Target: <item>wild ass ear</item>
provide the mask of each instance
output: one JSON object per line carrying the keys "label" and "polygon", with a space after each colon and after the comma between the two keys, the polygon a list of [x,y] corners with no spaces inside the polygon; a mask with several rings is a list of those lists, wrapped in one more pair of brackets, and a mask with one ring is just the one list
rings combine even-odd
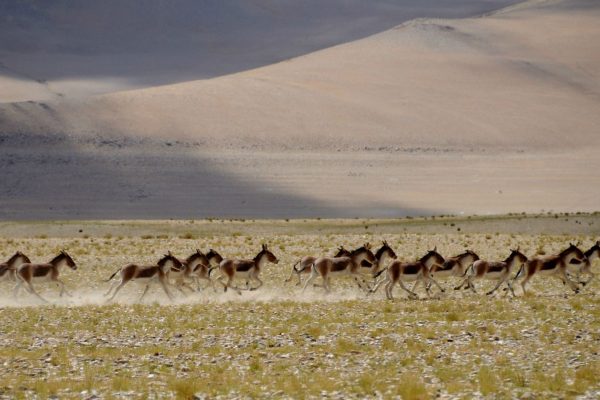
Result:
{"label": "wild ass ear", "polygon": [[364,246],[366,249],[370,249],[371,247],[370,243],[368,242],[367,241],[364,245]]}
{"label": "wild ass ear", "polygon": [[433,250],[435,252],[437,252],[437,245],[436,245]]}
{"label": "wild ass ear", "polygon": [[262,244],[262,248],[263,250],[267,250],[267,245],[266,244]]}

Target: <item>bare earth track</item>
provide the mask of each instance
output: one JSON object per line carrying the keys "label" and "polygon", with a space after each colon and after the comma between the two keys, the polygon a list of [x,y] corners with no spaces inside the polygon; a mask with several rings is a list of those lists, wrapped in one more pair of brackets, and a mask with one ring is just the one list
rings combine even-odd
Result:
{"label": "bare earth track", "polygon": [[[64,247],[78,263],[78,271],[64,270],[62,275],[75,297],[60,299],[54,287],[39,285],[41,292],[54,305],[43,305],[26,295],[15,301],[9,294],[12,287],[4,282],[0,320],[0,358],[3,362],[0,387],[1,398],[182,398],[322,398],[400,398],[408,399],[480,397],[485,398],[597,398],[600,394],[598,343],[600,339],[598,280],[575,296],[558,282],[534,279],[532,295],[516,298],[449,292],[436,299],[407,300],[398,290],[396,302],[384,301],[382,292],[367,298],[347,279],[334,280],[334,293],[325,296],[318,287],[303,294],[291,283],[282,283],[295,260],[305,254],[328,254],[340,244],[350,247],[386,239],[401,259],[411,260],[436,246],[443,255],[453,255],[469,247],[488,259],[504,258],[509,248],[519,246],[527,255],[556,252],[572,241],[586,248],[598,239],[600,220],[595,214],[549,215],[387,220],[197,221],[2,223],[0,227],[0,259],[19,249],[36,261],[46,260]],[[134,285],[124,288],[116,304],[104,305],[101,293],[108,286],[100,281],[129,260],[152,262],[169,249],[182,258],[197,248],[214,248],[228,256],[253,256],[264,241],[280,259],[279,265],[269,265],[262,273],[266,287],[240,295],[207,290],[185,297],[179,295],[173,304],[156,287],[144,304],[134,304],[143,289]]]}

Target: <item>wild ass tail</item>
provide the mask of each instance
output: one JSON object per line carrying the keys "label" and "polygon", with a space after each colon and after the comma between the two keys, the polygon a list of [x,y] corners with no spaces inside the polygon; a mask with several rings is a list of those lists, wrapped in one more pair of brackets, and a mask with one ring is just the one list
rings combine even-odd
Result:
{"label": "wild ass tail", "polygon": [[468,275],[473,275],[474,273],[474,263],[472,263],[469,267],[465,269],[465,271],[462,275],[463,278],[467,276]]}
{"label": "wild ass tail", "polygon": [[525,264],[522,264],[520,268],[517,273],[513,279],[513,281],[516,281],[522,274],[524,270],[525,266]]}
{"label": "wild ass tail", "polygon": [[387,267],[383,269],[376,273],[373,278],[375,279],[379,277],[383,272],[388,271],[386,270],[390,267]]}
{"label": "wild ass tail", "polygon": [[118,269],[106,280],[103,282],[108,282],[112,280],[117,274],[118,273],[121,271],[121,268]]}

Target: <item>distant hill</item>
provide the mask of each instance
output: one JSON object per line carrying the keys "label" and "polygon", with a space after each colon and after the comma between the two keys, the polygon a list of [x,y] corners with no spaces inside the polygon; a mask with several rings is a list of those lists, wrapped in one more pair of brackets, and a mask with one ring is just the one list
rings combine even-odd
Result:
{"label": "distant hill", "polygon": [[[49,53],[23,49],[1,60],[0,153],[0,219],[263,217],[394,217],[404,215],[569,211],[598,211],[600,156],[600,2],[593,0],[532,0],[481,16],[457,19],[424,18],[408,21],[380,33],[268,65],[261,64],[283,57],[277,46],[296,53],[313,39],[349,37],[372,23],[372,18],[357,18],[367,2],[339,1],[240,1],[235,8],[245,18],[230,18],[230,10],[213,27],[232,34],[233,41],[201,31],[195,36],[189,33],[154,39],[156,46],[134,46],[153,36],[153,25],[118,26],[90,55],[77,46],[100,31],[96,12],[74,26],[91,31],[62,42],[55,32],[47,36]],[[189,44],[190,37],[213,37],[214,48],[199,40],[211,57],[192,56],[172,42],[174,36]],[[200,80],[192,74],[211,75],[205,65],[234,67],[235,73]],[[233,21],[247,21],[247,15],[263,16],[271,36],[255,25],[229,24]],[[241,55],[247,41],[261,66],[247,71],[251,63]],[[317,4],[356,6],[347,18],[335,8],[316,11]],[[380,13],[392,13],[400,3],[379,1],[371,6]],[[34,71],[19,69],[17,61],[49,73],[43,80]],[[176,83],[168,81],[186,76],[179,67],[194,79]],[[102,2],[107,13],[120,3]],[[40,23],[30,37],[50,27]],[[125,21],[116,14],[106,20]],[[13,21],[11,26],[30,26]],[[218,3],[194,2],[205,6]]]}
{"label": "distant hill", "polygon": [[600,1],[575,1],[532,1],[486,17],[455,20],[422,19],[411,21],[379,34],[272,65],[216,78],[114,93],[73,101],[35,102],[0,105],[0,132],[137,135],[198,141],[212,148],[296,148],[339,149],[371,147],[420,146],[457,148],[550,149],[559,146],[587,146],[600,143],[600,51]]}
{"label": "distant hill", "polygon": [[[64,1],[60,0],[5,0],[0,3],[0,76],[7,74],[2,64],[22,79],[49,82],[51,91],[68,97],[110,92],[124,88],[143,87],[208,78],[266,65],[337,44],[354,40],[379,32],[415,17],[462,17],[486,12],[515,2],[511,0],[226,0],[101,0]],[[21,101],[21,94],[12,97],[7,89],[0,93],[0,102]],[[30,101],[48,97],[33,91]]]}

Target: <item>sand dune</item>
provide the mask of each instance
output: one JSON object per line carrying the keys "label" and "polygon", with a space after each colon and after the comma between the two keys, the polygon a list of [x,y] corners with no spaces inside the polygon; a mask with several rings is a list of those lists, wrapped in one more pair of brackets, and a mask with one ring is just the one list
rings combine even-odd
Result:
{"label": "sand dune", "polygon": [[370,146],[405,146],[522,148],[537,149],[564,145],[585,146],[599,143],[600,135],[595,134],[600,123],[600,56],[596,43],[600,42],[600,4],[587,1],[564,2],[536,1],[482,18],[455,20],[415,20],[371,37],[270,66],[218,78],[105,95],[76,103],[63,102],[48,104],[50,110],[37,104],[1,107],[3,121],[0,130],[8,131],[79,133],[83,132],[127,134],[200,139],[212,147],[236,147],[252,144],[267,147],[338,148]]}
{"label": "sand dune", "polygon": [[[205,1],[183,0],[168,2],[161,0],[107,0],[103,1],[83,0],[72,3],[42,0],[6,0],[0,3],[0,62],[25,75],[49,82],[55,90],[70,98],[120,90],[208,78],[266,65],[337,44],[355,40],[390,28],[404,21],[423,16],[444,17],[464,17],[492,10],[515,2],[515,0],[327,0],[280,1],[264,0],[209,0]],[[29,100],[46,100],[32,92]],[[7,101],[8,93],[3,93],[0,101]],[[20,96],[14,96],[11,101],[20,101]]]}
{"label": "sand dune", "polygon": [[4,218],[134,217],[267,216],[394,216],[410,214],[491,213],[550,210],[591,211],[598,210],[600,158],[596,156],[600,146],[600,51],[600,3],[587,0],[534,0],[478,18],[413,20],[376,35],[269,66],[210,79],[102,95],[74,101],[68,99],[0,104],[0,176],[6,195],[0,199],[0,214]]}

